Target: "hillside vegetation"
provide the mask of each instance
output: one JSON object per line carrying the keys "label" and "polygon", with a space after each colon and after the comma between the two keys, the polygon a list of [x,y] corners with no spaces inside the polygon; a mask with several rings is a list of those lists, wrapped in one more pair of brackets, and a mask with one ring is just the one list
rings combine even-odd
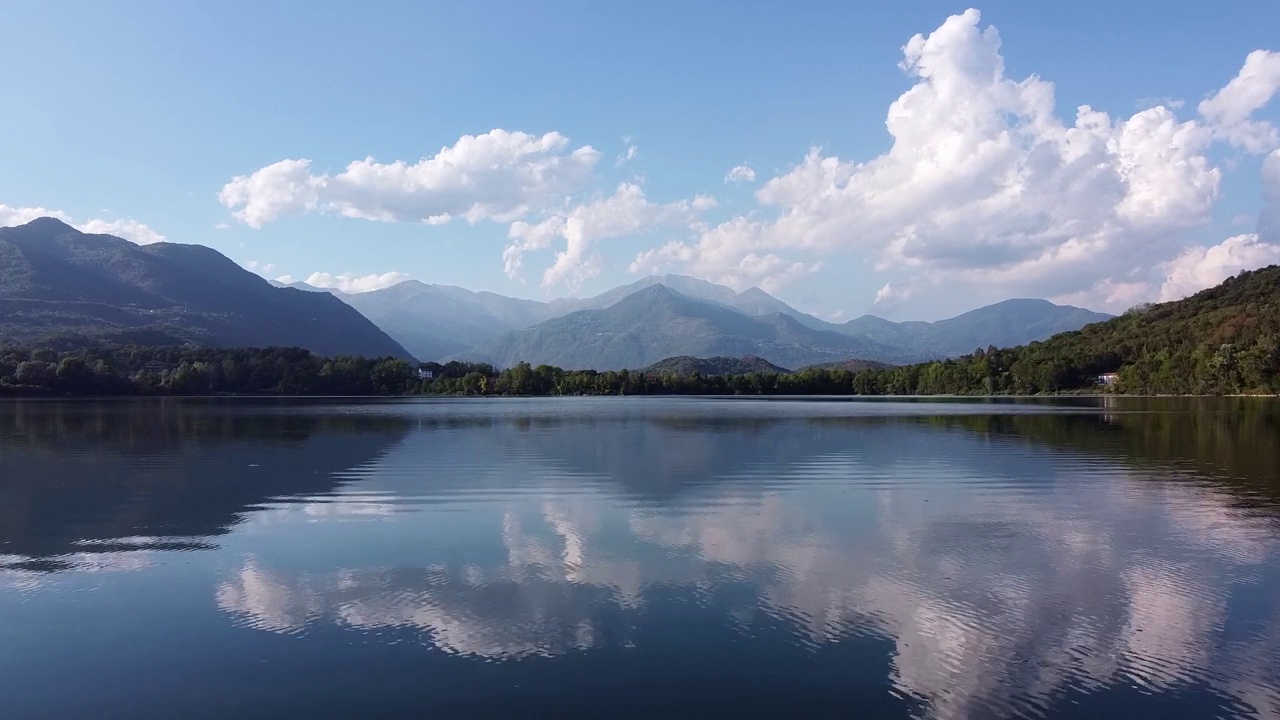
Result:
{"label": "hillside vegetation", "polygon": [[300,348],[260,348],[226,349],[190,346],[161,348],[140,346],[122,346],[65,350],[8,348],[0,347],[0,396],[119,396],[235,394],[240,395],[400,395],[422,391],[417,367],[399,357],[364,358],[343,356],[327,358]]}
{"label": "hillside vegetation", "polygon": [[688,356],[678,356],[664,359],[641,370],[644,374],[689,376],[695,373],[706,376],[741,375],[752,373],[773,373],[777,374],[790,373],[788,369],[775,365],[761,358],[752,356],[699,358]]}
{"label": "hillside vegetation", "polygon": [[954,360],[857,373],[853,391],[866,394],[897,393],[1033,393],[1097,389],[1099,374],[1117,372],[1119,381],[1110,390],[1134,394],[1239,394],[1280,392],[1280,266],[1271,266],[1239,275],[1183,300],[1136,308],[1116,318],[1021,347],[981,351]]}
{"label": "hillside vegetation", "polygon": [[857,372],[865,370],[878,370],[892,367],[891,364],[869,360],[853,359],[848,360],[824,363],[807,366],[801,370],[843,370],[851,372]]}

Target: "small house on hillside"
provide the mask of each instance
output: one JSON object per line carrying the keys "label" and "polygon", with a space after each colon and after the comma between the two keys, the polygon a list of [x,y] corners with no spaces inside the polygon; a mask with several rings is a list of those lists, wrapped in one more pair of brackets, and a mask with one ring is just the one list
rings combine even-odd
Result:
{"label": "small house on hillside", "polygon": [[161,372],[169,369],[169,364],[159,360],[153,360],[146,363],[143,367],[144,370],[148,372]]}
{"label": "small house on hillside", "polygon": [[1111,386],[1115,385],[1118,379],[1118,374],[1113,372],[1111,373],[1104,373],[1097,376],[1096,380],[1099,385],[1106,386]]}
{"label": "small house on hillside", "polygon": [[434,371],[429,369],[419,368],[417,372],[418,378],[421,380],[430,380],[434,378]]}

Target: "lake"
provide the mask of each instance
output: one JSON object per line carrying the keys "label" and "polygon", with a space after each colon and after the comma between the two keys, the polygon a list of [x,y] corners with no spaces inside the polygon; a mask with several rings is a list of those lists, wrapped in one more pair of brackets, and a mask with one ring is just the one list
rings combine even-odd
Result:
{"label": "lake", "polygon": [[518,717],[1208,718],[1280,716],[1280,402],[1258,399],[1067,399],[1039,401],[568,398],[492,400],[127,400],[107,402],[0,401],[0,715],[13,718]]}

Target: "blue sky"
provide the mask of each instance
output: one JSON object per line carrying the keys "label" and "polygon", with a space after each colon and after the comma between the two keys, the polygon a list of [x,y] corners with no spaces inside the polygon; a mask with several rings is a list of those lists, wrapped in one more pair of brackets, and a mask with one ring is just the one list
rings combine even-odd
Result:
{"label": "blue sky", "polygon": [[854,3],[737,2],[367,3],[21,3],[0,10],[7,37],[0,51],[0,225],[48,210],[95,231],[210,245],[258,272],[360,289],[408,277],[537,298],[598,292],[648,272],[684,272],[739,287],[759,285],[805,310],[838,320],[868,311],[895,318],[937,318],[1009,296],[1039,296],[1105,310],[1187,294],[1246,267],[1280,261],[1280,239],[1256,233],[1266,191],[1279,196],[1280,55],[1253,51],[1280,51],[1280,3],[1169,4],[1156,13],[1143,3],[986,3],[967,15],[965,4],[903,3],[870,12]]}

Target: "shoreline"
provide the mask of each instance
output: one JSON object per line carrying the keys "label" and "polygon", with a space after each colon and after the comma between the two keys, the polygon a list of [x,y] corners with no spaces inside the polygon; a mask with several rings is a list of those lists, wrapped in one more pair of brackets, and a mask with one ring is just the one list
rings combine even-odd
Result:
{"label": "shoreline", "polygon": [[499,399],[650,398],[762,399],[882,400],[886,401],[936,399],[981,401],[992,400],[1121,399],[1277,399],[1280,394],[1207,394],[1185,395],[1163,394],[1093,394],[1089,393],[973,395],[961,394],[916,394],[904,395],[882,394],[784,394],[666,393],[627,394],[584,393],[580,394],[458,394],[345,395],[269,394],[227,393],[186,395],[172,394],[96,395],[0,394],[0,401],[44,401],[48,402],[162,400],[371,400],[391,401],[441,399],[495,400]]}

